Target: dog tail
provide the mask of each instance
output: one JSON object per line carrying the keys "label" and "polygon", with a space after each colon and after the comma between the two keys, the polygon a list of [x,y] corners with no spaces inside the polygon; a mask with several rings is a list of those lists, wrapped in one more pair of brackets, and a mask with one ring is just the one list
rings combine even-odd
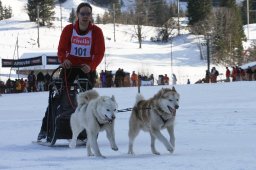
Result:
{"label": "dog tail", "polygon": [[89,90],[78,94],[77,97],[77,101],[78,107],[82,107],[81,106],[86,104],[86,106],[89,102],[89,101],[98,97],[99,97],[99,95],[97,91],[95,90]]}
{"label": "dog tail", "polygon": [[144,98],[142,94],[138,93],[136,97],[136,101],[135,105],[137,105],[140,101],[144,100]]}

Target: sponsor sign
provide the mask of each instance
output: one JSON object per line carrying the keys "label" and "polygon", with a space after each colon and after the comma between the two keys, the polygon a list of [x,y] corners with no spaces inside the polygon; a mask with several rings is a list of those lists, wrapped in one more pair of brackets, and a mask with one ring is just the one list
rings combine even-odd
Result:
{"label": "sponsor sign", "polygon": [[47,56],[46,59],[46,64],[49,65],[59,65],[60,63],[57,56]]}
{"label": "sponsor sign", "polygon": [[23,59],[14,60],[10,59],[2,59],[2,67],[24,67],[31,66],[42,65],[42,56],[38,56],[40,57],[29,58]]}

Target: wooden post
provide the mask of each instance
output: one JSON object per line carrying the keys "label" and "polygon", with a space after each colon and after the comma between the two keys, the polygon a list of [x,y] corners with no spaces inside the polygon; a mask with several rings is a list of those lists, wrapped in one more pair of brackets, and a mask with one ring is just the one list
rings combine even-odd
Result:
{"label": "wooden post", "polygon": [[138,93],[140,93],[141,80],[141,76],[139,74],[138,79]]}

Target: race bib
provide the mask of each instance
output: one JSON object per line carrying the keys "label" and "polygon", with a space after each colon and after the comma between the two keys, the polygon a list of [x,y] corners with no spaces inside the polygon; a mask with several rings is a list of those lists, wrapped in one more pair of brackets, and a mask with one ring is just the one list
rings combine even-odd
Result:
{"label": "race bib", "polygon": [[85,35],[78,35],[74,28],[73,31],[71,41],[71,50],[70,54],[73,56],[80,57],[91,57],[90,53],[91,51],[92,34],[92,31],[90,31]]}

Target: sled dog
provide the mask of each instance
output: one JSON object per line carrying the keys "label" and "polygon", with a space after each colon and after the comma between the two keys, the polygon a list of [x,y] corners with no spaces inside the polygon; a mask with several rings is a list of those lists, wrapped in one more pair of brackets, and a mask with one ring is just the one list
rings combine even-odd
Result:
{"label": "sled dog", "polygon": [[[133,147],[134,139],[138,134],[141,129],[150,133],[151,141],[151,150],[153,154],[159,155],[160,153],[156,150],[155,145],[155,138],[159,139],[164,145],[168,151],[172,153],[174,151],[175,143],[174,128],[174,124],[176,113],[176,109],[180,108],[179,107],[179,94],[174,87],[172,89],[168,88],[163,88],[156,94],[151,98],[146,101],[140,93],[136,97],[136,102],[134,106],[130,117],[129,124],[129,145],[128,154],[134,154]],[[170,142],[166,139],[160,131],[162,129],[167,129],[170,137]]]}
{"label": "sled dog", "polygon": [[[76,109],[75,113],[73,113],[71,117],[70,122],[72,133],[72,139],[69,145],[70,149],[76,147],[76,141],[78,136],[81,131],[85,129],[87,133],[87,153],[89,157],[94,155],[99,157],[103,157],[99,149],[97,141],[98,133],[101,131],[105,130],[112,149],[116,151],[118,150],[115,140],[114,126],[115,114],[117,110],[117,104],[115,100],[114,96],[110,97],[106,96],[99,96],[95,90],[90,90],[79,94],[77,98],[78,107]],[[90,150],[93,149],[94,153]]]}

